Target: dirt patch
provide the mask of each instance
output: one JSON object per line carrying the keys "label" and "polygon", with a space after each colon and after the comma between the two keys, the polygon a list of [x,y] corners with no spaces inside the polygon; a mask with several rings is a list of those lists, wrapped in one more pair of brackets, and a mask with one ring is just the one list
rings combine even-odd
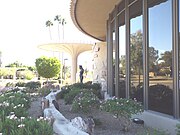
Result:
{"label": "dirt patch", "polygon": [[60,111],[66,118],[70,120],[74,118],[79,116],[83,118],[85,118],[89,116],[92,116],[95,120],[97,124],[96,123],[94,134],[97,135],[135,135],[145,133],[145,131],[148,129],[143,126],[145,125],[141,125],[133,123],[132,124],[130,130],[127,132],[122,131],[121,121],[117,119],[111,114],[98,110],[94,110],[90,113],[89,114],[75,113],[71,111],[71,105],[65,105],[64,100],[58,100],[59,105],[60,107]]}
{"label": "dirt patch", "polygon": [[[148,129],[144,126],[145,125],[141,125],[133,123],[132,124],[130,130],[127,132],[122,131],[121,121],[117,119],[110,114],[109,113],[98,110],[93,110],[91,113],[87,114],[79,113],[75,113],[71,111],[71,105],[66,105],[64,102],[64,100],[60,99],[58,102],[60,109],[61,114],[65,116],[68,120],[70,120],[74,118],[80,116],[78,117],[87,118],[88,116],[92,116],[94,119],[96,123],[94,133],[94,135],[141,135],[146,133],[148,131],[146,130],[150,131],[149,127]],[[41,105],[41,97],[40,97],[35,100],[32,101],[31,106],[28,111],[29,112],[29,116],[36,118],[42,116]]]}

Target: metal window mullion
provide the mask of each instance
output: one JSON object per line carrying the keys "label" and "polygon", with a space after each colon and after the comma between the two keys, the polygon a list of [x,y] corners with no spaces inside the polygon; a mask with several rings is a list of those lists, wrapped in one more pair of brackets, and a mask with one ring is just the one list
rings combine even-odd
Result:
{"label": "metal window mullion", "polygon": [[148,41],[148,11],[147,0],[143,0],[143,63],[144,61],[143,68],[143,83],[144,81],[143,86],[143,95],[144,109],[147,110],[148,110],[148,96],[149,80],[149,67],[148,60],[149,62],[148,57],[149,51],[148,46],[149,48]]}
{"label": "metal window mullion", "polygon": [[[113,72],[113,31],[112,24],[113,23],[109,22],[109,27],[110,31],[109,35],[110,33],[109,38],[110,36],[109,40],[110,38],[109,51],[109,65],[110,67],[109,68],[110,76],[107,76],[111,79],[109,81],[110,83],[110,89],[111,93],[110,91],[110,96],[114,96],[114,87],[113,89],[114,85],[114,80],[113,75],[114,77]],[[110,21],[112,17],[112,14],[110,14]]]}
{"label": "metal window mullion", "polygon": [[[106,25],[107,23],[106,30],[107,28],[106,37],[107,47],[106,45],[107,53],[107,75],[109,76],[109,47],[110,43],[109,36],[110,35],[109,32],[109,20],[108,18]],[[110,93],[109,88],[109,78],[108,76],[107,78],[107,93]]]}
{"label": "metal window mullion", "polygon": [[113,53],[112,43],[113,45],[112,38],[112,27],[110,22],[111,18],[111,14],[109,17],[108,26],[109,31],[108,29],[109,32],[108,33],[109,39],[108,37],[109,42],[108,40],[109,45],[108,43],[108,49],[107,47],[108,51],[107,49],[108,53],[108,87],[109,95],[112,96],[113,96],[113,76],[112,78],[113,74],[112,76],[113,65],[111,64],[113,64],[112,60],[113,58],[112,53],[113,55],[112,51]]}
{"label": "metal window mullion", "polygon": [[[116,49],[115,53],[116,61],[115,72],[115,76],[116,80],[114,81],[116,81],[115,88],[115,92],[117,97],[119,98],[119,34],[118,25],[119,27],[118,23],[119,25],[118,20],[118,16],[115,16],[115,42],[116,46],[115,44],[116,48],[115,46]],[[115,10],[115,14],[119,13],[118,12],[118,8],[116,5]]]}
{"label": "metal window mullion", "polygon": [[130,48],[130,26],[129,15],[128,0],[126,0],[125,3],[125,20],[126,34],[126,77],[127,75],[126,80],[126,98],[129,98],[130,82],[130,50],[129,52]]}
{"label": "metal window mullion", "polygon": [[173,41],[172,39],[173,43],[172,42],[173,46],[173,52],[172,50],[173,54],[171,55],[175,56],[173,58],[173,62],[172,64],[174,65],[172,69],[173,69],[174,73],[173,71],[173,84],[174,88],[173,95],[173,102],[174,100],[173,104],[174,108],[173,106],[174,117],[177,118],[179,118],[180,117],[179,114],[179,47],[178,40],[179,36],[178,21],[178,0],[173,0],[172,3],[172,25],[173,33],[172,31],[173,35],[172,34]]}

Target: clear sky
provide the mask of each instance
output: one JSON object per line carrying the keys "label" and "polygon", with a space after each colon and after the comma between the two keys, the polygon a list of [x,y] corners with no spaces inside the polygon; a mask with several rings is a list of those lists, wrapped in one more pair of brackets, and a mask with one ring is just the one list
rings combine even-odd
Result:
{"label": "clear sky", "polygon": [[35,59],[43,55],[53,56],[53,52],[48,52],[38,49],[37,46],[41,44],[46,44],[52,42],[57,42],[58,35],[57,22],[53,22],[54,24],[52,30],[52,34],[53,40],[50,40],[49,31],[45,24],[46,21],[49,20],[53,21],[56,15],[60,15],[66,19],[67,23],[65,26],[65,30],[64,35],[65,40],[73,40],[82,42],[81,39],[92,40],[92,39],[87,37],[83,34],[77,30],[71,20],[70,15],[70,0],[0,0],[0,15],[1,19],[0,24],[0,50],[2,53],[2,58],[3,66],[12,62],[18,61],[26,65],[34,65]]}

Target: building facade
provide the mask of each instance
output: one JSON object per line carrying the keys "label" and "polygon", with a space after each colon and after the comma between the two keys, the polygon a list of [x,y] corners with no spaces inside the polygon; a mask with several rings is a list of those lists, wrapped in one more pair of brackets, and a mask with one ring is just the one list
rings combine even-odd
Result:
{"label": "building facade", "polygon": [[[71,14],[73,11],[72,17],[77,27],[85,33],[102,41],[107,41],[107,91],[110,96],[115,96],[119,98],[129,98],[138,100],[144,105],[145,113],[143,117],[148,124],[152,126],[155,125],[161,128],[167,129],[172,133],[176,124],[179,122],[180,114],[180,82],[179,84],[180,76],[179,70],[180,56],[179,42],[180,34],[180,0],[114,0],[110,2],[115,4],[107,9],[108,1],[104,1],[104,8],[107,8],[106,13],[102,14],[102,18],[104,17],[104,23],[106,27],[101,27],[106,30],[105,37],[101,36],[93,27],[90,31],[90,27],[97,25],[86,24],[87,28],[83,25],[86,21],[79,17],[82,0],[77,0],[72,3]],[[103,5],[93,5],[92,1],[88,6],[96,7],[103,8]],[[162,123],[171,122],[169,128]],[[94,19],[94,23],[98,23],[98,19]],[[157,122],[157,117],[160,121]],[[81,9],[88,7],[86,6]]]}

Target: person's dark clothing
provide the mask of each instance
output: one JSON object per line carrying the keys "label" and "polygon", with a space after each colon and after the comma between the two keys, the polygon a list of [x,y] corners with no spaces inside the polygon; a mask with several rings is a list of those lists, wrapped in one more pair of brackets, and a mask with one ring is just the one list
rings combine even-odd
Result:
{"label": "person's dark clothing", "polygon": [[82,66],[79,66],[80,72],[80,76],[79,74],[80,78],[80,82],[83,83],[83,76],[84,70]]}

